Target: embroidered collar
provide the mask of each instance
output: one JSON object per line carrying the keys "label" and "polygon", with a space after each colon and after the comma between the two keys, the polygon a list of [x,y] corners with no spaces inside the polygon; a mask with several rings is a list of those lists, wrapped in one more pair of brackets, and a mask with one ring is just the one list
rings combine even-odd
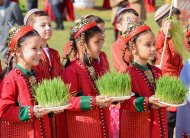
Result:
{"label": "embroidered collar", "polygon": [[145,71],[149,69],[148,66],[143,66],[136,62],[134,62],[135,65],[142,70]]}
{"label": "embroidered collar", "polygon": [[34,76],[34,71],[32,69],[31,72],[28,71],[22,67],[20,65],[16,64],[16,68],[17,66],[25,75],[29,77]]}

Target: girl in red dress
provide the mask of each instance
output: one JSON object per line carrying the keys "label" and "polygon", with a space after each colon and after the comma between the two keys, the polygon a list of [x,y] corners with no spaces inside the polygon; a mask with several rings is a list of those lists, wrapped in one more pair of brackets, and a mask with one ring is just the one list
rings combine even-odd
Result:
{"label": "girl in red dress", "polygon": [[38,9],[33,9],[27,13],[24,19],[24,24],[27,25],[32,26],[40,35],[43,41],[43,44],[42,57],[39,65],[35,67],[35,70],[40,71],[38,72],[42,73],[42,76],[47,79],[51,79],[60,75],[62,68],[61,62],[60,61],[60,57],[58,51],[52,48],[51,49],[47,43],[47,41],[51,38],[52,34],[52,30],[51,23],[49,16],[45,12]]}
{"label": "girl in red dress", "polygon": [[[10,31],[7,41],[7,45],[9,49],[7,56],[7,60],[8,66],[5,71],[6,71],[6,75],[2,82],[2,90],[0,98],[0,116],[1,120],[0,121],[1,125],[0,134],[2,138],[7,138],[11,137],[18,138],[34,138],[51,137],[50,130],[49,119],[47,115],[49,111],[35,104],[33,92],[33,86],[37,85],[37,83],[41,81],[41,76],[32,70],[32,66],[38,65],[40,60],[41,54],[42,44],[42,40],[38,33],[33,28],[29,26],[20,27],[16,26],[18,27],[13,27]],[[15,63],[17,64],[12,70],[12,68]]]}
{"label": "girl in red dress", "polygon": [[[99,55],[98,59],[93,60],[93,62],[98,62],[98,64],[99,64],[103,67],[104,71],[104,72],[108,72],[110,69],[108,59],[105,53],[101,50]],[[100,17],[93,15],[88,15],[84,16],[85,18],[96,22],[98,27],[101,29],[103,38],[102,41],[102,43],[104,43],[105,33],[104,35],[105,31],[105,23]],[[64,59],[67,55],[68,56],[70,49],[70,42],[67,42],[63,49],[63,53],[62,55]]]}
{"label": "girl in red dress", "polygon": [[[96,22],[91,22],[87,19],[82,17],[77,19],[73,28],[72,27],[72,32],[70,40],[71,49],[70,53],[67,57],[66,69],[62,71],[61,77],[65,83],[70,85],[70,92],[71,96],[70,101],[72,105],[69,110],[66,110],[66,115],[68,135],[69,138],[88,138],[92,137],[97,138],[102,138],[104,137],[109,138],[109,110],[108,106],[112,103],[111,99],[104,96],[99,96],[100,94],[96,86],[95,81],[96,79],[104,74],[104,71],[101,65],[96,63],[97,62],[92,62],[93,59],[97,59],[99,57],[100,51],[102,47],[102,41],[103,37],[100,28],[96,26]],[[73,58],[70,62],[71,55],[72,53]],[[78,58],[75,56],[78,55]]]}
{"label": "girl in red dress", "polygon": [[153,34],[148,26],[142,23],[134,23],[132,22],[128,24],[128,28],[125,33],[125,37],[126,47],[124,51],[129,50],[131,54],[131,63],[128,69],[126,70],[130,75],[132,79],[132,92],[136,93],[132,98],[121,103],[120,112],[120,138],[137,138],[141,137],[152,138],[167,138],[167,131],[166,108],[162,106],[154,96],[155,90],[155,80],[161,76],[161,70],[152,65],[148,64],[148,61],[153,60],[156,55],[155,42],[155,38]]}

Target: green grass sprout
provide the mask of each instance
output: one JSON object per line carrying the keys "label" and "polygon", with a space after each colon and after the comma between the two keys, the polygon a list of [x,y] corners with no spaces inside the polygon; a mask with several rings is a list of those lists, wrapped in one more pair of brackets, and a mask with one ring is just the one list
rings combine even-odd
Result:
{"label": "green grass sprout", "polygon": [[35,98],[39,105],[43,106],[44,107],[51,107],[62,106],[68,104],[69,92],[69,86],[64,84],[64,82],[59,78],[55,78],[52,80],[43,80],[37,87],[36,85],[35,92]]}
{"label": "green grass sprout", "polygon": [[170,77],[165,75],[165,76],[162,77],[156,81],[156,89],[155,96],[161,100],[163,102],[169,103],[172,104],[180,104],[184,102],[186,94],[188,89],[184,86],[180,80],[174,77]]}
{"label": "green grass sprout", "polygon": [[171,18],[172,22],[172,29],[170,30],[169,31],[171,35],[171,36],[174,46],[175,51],[177,51],[181,56],[182,54],[183,62],[184,63],[186,62],[189,57],[190,59],[190,54],[185,48],[184,43],[183,45],[184,35],[183,30],[184,30],[182,26],[181,26],[179,21],[174,17]]}
{"label": "green grass sprout", "polygon": [[116,97],[121,96],[127,96],[131,94],[131,78],[128,73],[122,74],[117,73],[113,72],[110,72],[112,73],[108,73],[103,76],[96,81],[96,83],[101,95]]}

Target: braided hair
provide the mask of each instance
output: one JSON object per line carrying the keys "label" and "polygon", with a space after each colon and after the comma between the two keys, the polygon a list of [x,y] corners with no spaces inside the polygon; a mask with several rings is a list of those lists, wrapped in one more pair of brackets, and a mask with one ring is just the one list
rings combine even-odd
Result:
{"label": "braided hair", "polygon": [[74,38],[74,34],[71,33],[70,40],[70,48],[68,53],[64,59],[67,59],[65,66],[66,67],[70,64],[70,60],[76,56],[77,55],[78,55],[80,59],[85,65],[90,66],[91,66],[91,61],[89,55],[87,53],[88,45],[90,38],[91,38],[98,33],[101,33],[101,31],[99,27],[95,26],[93,27],[88,29],[84,31],[75,39]]}

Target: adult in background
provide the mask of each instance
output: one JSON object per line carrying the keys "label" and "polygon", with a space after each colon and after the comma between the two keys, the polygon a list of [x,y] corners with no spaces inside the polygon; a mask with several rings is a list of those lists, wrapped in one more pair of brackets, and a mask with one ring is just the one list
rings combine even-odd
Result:
{"label": "adult in background", "polygon": [[31,9],[38,8],[38,0],[27,0],[27,12],[31,10]]}
{"label": "adult in background", "polygon": [[11,26],[7,23],[10,22],[10,24],[15,25],[13,24],[23,25],[23,17],[20,9],[18,3],[14,2],[13,2],[10,0],[0,0],[0,50],[3,57],[4,62],[5,61],[6,55],[8,48],[6,47],[5,46],[6,41],[10,27]]}
{"label": "adult in background", "polygon": [[54,18],[54,19],[56,26],[54,29],[57,30],[63,30],[64,29],[63,22],[63,18],[62,13],[61,6],[63,2],[63,0],[48,0],[49,4],[50,3],[52,11]]}

